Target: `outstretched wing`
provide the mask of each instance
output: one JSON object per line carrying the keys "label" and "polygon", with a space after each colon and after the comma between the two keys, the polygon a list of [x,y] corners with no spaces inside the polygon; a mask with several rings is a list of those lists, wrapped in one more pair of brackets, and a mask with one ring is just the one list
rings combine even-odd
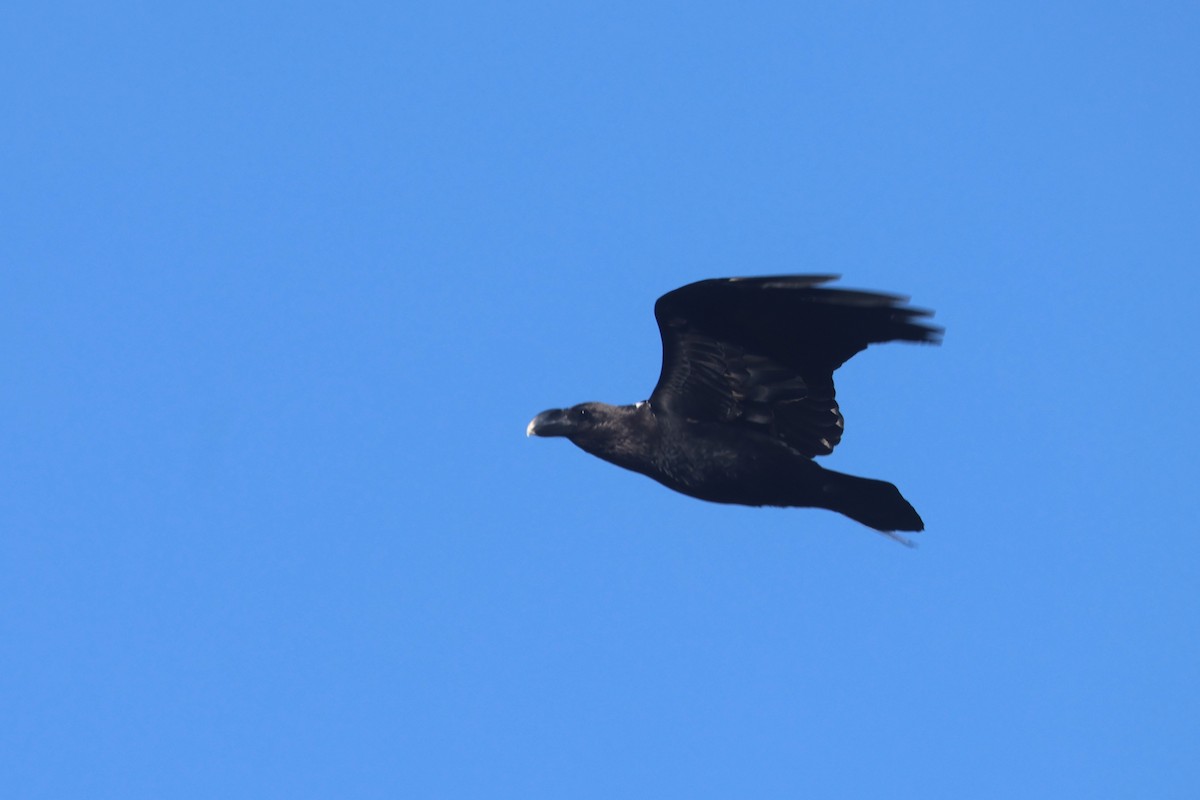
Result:
{"label": "outstretched wing", "polygon": [[690,284],[663,295],[656,303],[655,312],[663,344],[663,367],[650,401],[653,408],[692,419],[747,426],[778,437],[809,457],[831,453],[842,436],[843,420],[834,397],[833,370],[870,344],[895,340],[938,342],[942,330],[919,321],[932,313],[904,305],[906,298],[897,295],[820,287],[838,276],[799,276],[713,279]]}

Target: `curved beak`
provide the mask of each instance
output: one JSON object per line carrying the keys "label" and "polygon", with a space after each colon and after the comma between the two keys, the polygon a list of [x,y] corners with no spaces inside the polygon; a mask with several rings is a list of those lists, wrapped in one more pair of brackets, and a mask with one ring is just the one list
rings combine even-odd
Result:
{"label": "curved beak", "polygon": [[526,431],[527,436],[538,436],[542,437],[565,436],[570,432],[571,427],[565,409],[551,409],[538,414],[528,425]]}

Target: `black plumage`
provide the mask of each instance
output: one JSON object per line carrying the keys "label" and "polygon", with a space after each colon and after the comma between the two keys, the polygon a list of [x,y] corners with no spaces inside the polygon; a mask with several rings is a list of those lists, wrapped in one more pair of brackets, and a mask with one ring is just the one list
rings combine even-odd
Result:
{"label": "black plumage", "polygon": [[812,457],[830,454],[842,438],[843,420],[835,398],[833,373],[842,363],[871,344],[896,340],[937,343],[942,330],[923,321],[932,313],[907,306],[900,295],[822,287],[836,275],[712,279],[689,284],[660,297],[654,309],[664,347],[661,375],[648,401],[622,406],[588,403],[541,413],[528,425],[528,435],[563,436],[586,451],[615,464],[646,475],[679,492],[705,500],[756,506],[819,507],[837,511],[881,532],[921,531],[925,524],[893,484],[830,471],[816,464]]}

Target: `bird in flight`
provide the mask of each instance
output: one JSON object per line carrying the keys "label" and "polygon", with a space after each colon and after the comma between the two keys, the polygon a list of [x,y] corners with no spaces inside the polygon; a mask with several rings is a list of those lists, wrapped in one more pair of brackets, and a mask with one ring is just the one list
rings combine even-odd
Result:
{"label": "bird in flight", "polygon": [[624,406],[592,402],[541,412],[527,426],[527,436],[564,437],[590,454],[652,478],[675,491],[707,501],[754,506],[814,507],[832,510],[908,544],[896,531],[921,531],[925,523],[892,483],[835,472],[819,466],[813,458],[830,454],[842,438],[844,422],[835,398],[833,371],[870,344],[892,341],[939,343],[943,331],[923,321],[933,313],[905,305],[907,298],[891,294],[824,287],[836,275],[793,275],[700,280],[659,297],[655,312],[664,355],[659,379],[648,400]]}

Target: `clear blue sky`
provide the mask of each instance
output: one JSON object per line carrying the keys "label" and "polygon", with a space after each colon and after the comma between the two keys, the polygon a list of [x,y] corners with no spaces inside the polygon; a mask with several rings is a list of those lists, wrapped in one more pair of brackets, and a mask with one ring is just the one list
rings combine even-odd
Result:
{"label": "clear blue sky", "polygon": [[[1200,11],[1194,3],[360,3],[15,3],[0,14],[0,436],[0,783],[11,798],[1026,798],[1200,797],[1200,535],[1196,465],[1200,263]],[[847,435],[826,466],[896,482],[928,523],[912,551],[830,512],[724,507],[694,501],[587,456],[561,440],[526,440],[524,426],[540,410],[587,400],[645,399],[660,367],[652,303],[661,292],[703,277],[791,272],[841,272],[843,285],[908,293],[948,329],[943,347],[872,347],[838,374]]]}

